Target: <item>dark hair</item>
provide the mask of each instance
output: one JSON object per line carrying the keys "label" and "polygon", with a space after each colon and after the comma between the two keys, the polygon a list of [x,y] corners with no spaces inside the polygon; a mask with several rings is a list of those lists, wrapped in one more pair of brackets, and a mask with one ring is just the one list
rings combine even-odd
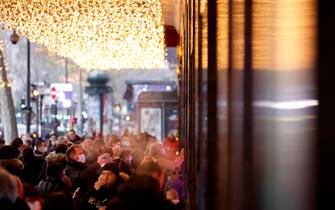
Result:
{"label": "dark hair", "polygon": [[58,179],[60,176],[60,175],[63,171],[63,166],[59,163],[53,163],[55,162],[48,164],[46,172],[48,177],[54,178]]}
{"label": "dark hair", "polygon": [[6,145],[0,148],[0,159],[15,159],[17,157],[16,154],[16,150],[14,149],[15,148],[9,145]]}
{"label": "dark hair", "polygon": [[76,131],[73,129],[72,129],[68,131],[68,133],[72,132],[76,134]]}
{"label": "dark hair", "polygon": [[119,157],[123,159],[130,154],[131,154],[131,150],[129,149],[122,149],[120,152]]}
{"label": "dark hair", "polygon": [[42,146],[41,145],[42,143],[47,141],[41,139],[36,142],[36,147]]}
{"label": "dark hair", "polygon": [[154,178],[150,176],[142,175],[138,175],[134,177],[133,177],[127,181],[122,184],[121,185],[118,190],[119,197],[122,199],[126,200],[137,201],[135,200],[141,201],[149,199],[153,199],[160,197],[160,185],[158,181]]}
{"label": "dark hair", "polygon": [[71,197],[62,192],[53,192],[48,196],[43,204],[42,210],[70,210],[74,209],[74,208]]}
{"label": "dark hair", "polygon": [[143,133],[141,133],[138,135],[137,142],[139,146],[143,152],[146,150],[147,145],[150,140],[151,136],[152,137],[149,133],[145,132]]}
{"label": "dark hair", "polygon": [[101,171],[105,170],[113,172],[116,177],[120,177],[119,176],[120,171],[118,166],[114,163],[108,163],[103,166]]}
{"label": "dark hair", "polygon": [[71,157],[69,157],[77,151],[74,149],[79,148],[81,147],[78,145],[73,145],[69,147],[66,152],[66,155],[68,159],[71,159]]}
{"label": "dark hair", "polygon": [[34,160],[34,153],[33,149],[29,147],[25,147],[22,151],[22,157],[24,162],[30,161]]}
{"label": "dark hair", "polygon": [[56,154],[59,153],[66,154],[67,153],[67,149],[68,149],[66,145],[62,143],[61,143],[57,145],[55,150]]}
{"label": "dark hair", "polygon": [[102,146],[105,147],[105,143],[104,143],[103,139],[97,139],[94,141],[93,142],[91,146],[91,150],[95,152],[97,152],[101,154],[105,152],[106,151],[100,151],[100,147]]}
{"label": "dark hair", "polygon": [[49,138],[53,136],[56,136],[57,138],[57,134],[55,133],[53,133],[49,135]]}
{"label": "dark hair", "polygon": [[11,146],[15,149],[18,150],[18,147],[21,145],[23,145],[23,142],[21,138],[16,138],[11,142]]}

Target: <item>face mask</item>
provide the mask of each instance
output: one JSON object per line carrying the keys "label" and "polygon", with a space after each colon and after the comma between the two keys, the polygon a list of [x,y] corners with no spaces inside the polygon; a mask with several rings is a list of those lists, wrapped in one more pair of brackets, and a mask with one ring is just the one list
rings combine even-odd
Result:
{"label": "face mask", "polygon": [[47,148],[46,147],[42,147],[41,149],[40,147],[40,152],[42,153],[46,153],[47,152]]}
{"label": "face mask", "polygon": [[128,147],[130,146],[130,142],[128,141],[124,141],[123,140],[122,145]]}
{"label": "face mask", "polygon": [[129,157],[128,155],[128,162],[131,163],[132,159],[134,158],[130,155]]}
{"label": "face mask", "polygon": [[84,154],[80,154],[79,157],[78,162],[85,163],[86,163],[86,156]]}
{"label": "face mask", "polygon": [[27,202],[28,206],[29,206],[30,210],[41,210],[42,209],[41,204],[39,201],[34,201],[32,202]]}

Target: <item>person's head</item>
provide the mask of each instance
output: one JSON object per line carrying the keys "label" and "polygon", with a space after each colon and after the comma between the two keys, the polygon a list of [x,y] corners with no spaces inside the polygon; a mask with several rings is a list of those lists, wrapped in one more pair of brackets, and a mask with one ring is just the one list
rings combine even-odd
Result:
{"label": "person's head", "polygon": [[47,151],[47,142],[44,140],[38,140],[36,144],[36,147],[37,151],[41,152],[42,153],[46,153]]}
{"label": "person's head", "polygon": [[150,155],[150,149],[152,146],[153,145],[159,144],[159,143],[155,137],[149,137],[150,140],[148,142],[145,150],[145,154]]}
{"label": "person's head", "polygon": [[16,156],[16,151],[13,147],[9,145],[6,145],[0,148],[0,159],[14,159],[18,156]]}
{"label": "person's head", "polygon": [[128,128],[124,128],[123,131],[123,136],[128,136],[129,134],[130,133]]}
{"label": "person's head", "polygon": [[16,157],[18,157],[20,153],[20,150],[23,144],[23,142],[21,138],[16,138],[11,142],[11,146],[16,150]]}
{"label": "person's head", "polygon": [[17,150],[21,149],[20,148],[23,144],[23,142],[21,138],[16,138],[11,142],[11,146]]}
{"label": "person's head", "polygon": [[69,137],[65,136],[66,137],[62,137],[64,138],[60,141],[58,142],[65,144],[68,148],[73,144],[69,139]]}
{"label": "person's head", "polygon": [[158,143],[154,143],[150,145],[149,150],[149,155],[152,157],[156,157],[161,154],[162,154],[162,145]]}
{"label": "person's head", "polygon": [[51,134],[50,135],[49,139],[52,145],[56,145],[57,143],[58,138],[57,140],[57,134],[53,133]]}
{"label": "person's head", "polygon": [[169,188],[166,192],[166,200],[172,201],[175,200],[179,200],[179,196],[177,191],[175,189],[171,188],[170,190]]}
{"label": "person's head", "polygon": [[57,145],[55,151],[56,154],[60,153],[65,154],[66,154],[66,152],[68,148],[65,144],[61,143]]}
{"label": "person's head", "polygon": [[121,139],[117,136],[115,135],[113,135],[108,139],[109,145],[107,146],[112,147],[116,145],[116,144],[120,145]]}
{"label": "person's head", "polygon": [[66,159],[66,155],[62,153],[49,153],[45,158],[45,162],[46,160],[47,164],[57,163],[61,164],[64,169],[65,169],[67,163]]}
{"label": "person's head", "polygon": [[16,155],[16,151],[13,147],[9,145],[6,145],[0,148],[0,159],[13,159],[17,157]]}
{"label": "person's head", "polygon": [[75,141],[77,140],[77,135],[75,131],[74,130],[70,130],[68,133],[68,135],[70,139],[70,141],[74,142]]}
{"label": "person's head", "polygon": [[94,154],[99,155],[100,155],[106,152],[105,144],[103,140],[101,139],[96,139],[93,143],[91,147],[91,150]]}
{"label": "person's head", "polygon": [[43,204],[42,210],[73,210],[74,208],[71,197],[68,195],[62,192],[53,192],[48,196]]}
{"label": "person's head", "polygon": [[33,148],[33,141],[29,134],[24,134],[22,137],[23,144],[24,144],[32,148]]}
{"label": "person's head", "polygon": [[5,199],[9,200],[9,201],[13,202],[17,199],[19,195],[16,180],[13,175],[12,175],[4,169],[0,167],[0,200]]}
{"label": "person's head", "polygon": [[81,146],[77,145],[72,145],[67,151],[66,156],[67,154],[67,158],[78,162],[85,163],[86,163],[86,157],[83,150],[82,150]]}
{"label": "person's head", "polygon": [[24,146],[25,144],[28,148],[29,147],[33,148],[33,143],[32,139],[26,139],[24,142]]}
{"label": "person's head", "polygon": [[128,162],[130,164],[132,160],[132,156],[131,151],[130,149],[122,149],[120,152],[119,157],[124,160]]}
{"label": "person's head", "polygon": [[[125,182],[119,187],[118,192],[120,198],[126,200],[136,201],[140,201],[140,203],[143,203],[143,201],[148,201],[149,203],[158,198],[161,196],[160,191],[160,185],[158,181],[154,178],[150,176],[144,175],[138,175],[131,178]],[[143,208],[138,208],[141,209]]]}
{"label": "person's head", "polygon": [[114,158],[115,158],[119,157],[121,146],[121,142],[119,141],[115,142],[113,144],[112,151],[113,149],[113,154]]}
{"label": "person's head", "polygon": [[82,148],[87,155],[90,151],[91,149],[91,147],[94,141],[92,139],[88,138],[84,140],[81,144]]}
{"label": "person's head", "polygon": [[101,181],[102,181],[106,184],[104,185],[110,186],[114,183],[119,179],[120,179],[120,172],[118,166],[113,163],[107,163],[102,167],[102,171],[98,179]]}
{"label": "person's head", "polygon": [[137,141],[138,144],[143,152],[147,150],[146,149],[147,145],[150,140],[151,135],[146,132],[139,134]]}
{"label": "person's head", "polygon": [[53,163],[51,163],[47,165],[47,169],[46,172],[48,177],[60,180],[61,179],[62,179],[64,172],[63,166],[59,163],[51,162]]}
{"label": "person's head", "polygon": [[158,180],[162,188],[164,180],[164,176],[163,176],[161,167],[155,162],[153,161],[147,160],[149,161],[145,161],[141,164],[140,164],[136,170],[136,174],[141,175],[147,175],[152,177]]}
{"label": "person's head", "polygon": [[29,147],[25,147],[22,151],[22,154],[23,162],[28,162],[34,160],[34,154],[33,149]]}

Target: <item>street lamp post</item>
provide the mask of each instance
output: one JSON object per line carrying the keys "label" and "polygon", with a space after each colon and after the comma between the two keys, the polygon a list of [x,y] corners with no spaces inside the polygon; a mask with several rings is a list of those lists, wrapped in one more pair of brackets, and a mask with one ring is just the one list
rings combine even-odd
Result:
{"label": "street lamp post", "polygon": [[33,88],[32,92],[32,96],[36,103],[36,112],[35,116],[36,124],[36,133],[38,137],[39,131],[39,111],[42,111],[40,110],[39,109],[39,96],[40,94],[37,88],[37,85],[33,84],[32,87]]}
{"label": "street lamp post", "polygon": [[39,104],[40,110],[39,115],[39,119],[41,130],[41,137],[44,137],[45,133],[45,129],[43,119],[43,111],[42,113],[43,107],[43,103],[44,95],[42,94],[40,94],[40,106]]}
{"label": "street lamp post", "polygon": [[[31,112],[30,101],[31,103],[30,96],[30,82],[31,84],[30,77],[30,42],[28,38],[27,39],[27,72],[26,76],[27,80],[26,89],[26,133],[29,134],[30,132],[31,116]],[[18,43],[20,39],[19,35],[16,32],[16,30],[14,30],[12,35],[10,36],[10,40],[14,45]]]}
{"label": "street lamp post", "polygon": [[30,82],[31,84],[30,77],[30,42],[28,38],[27,40],[27,75],[27,79],[26,102],[26,112],[27,110],[26,117],[26,133],[28,134],[30,133],[31,115],[31,108],[30,91]]}
{"label": "street lamp post", "polygon": [[36,100],[36,133],[38,137],[39,135],[39,111],[40,113],[39,106],[39,98],[37,95]]}

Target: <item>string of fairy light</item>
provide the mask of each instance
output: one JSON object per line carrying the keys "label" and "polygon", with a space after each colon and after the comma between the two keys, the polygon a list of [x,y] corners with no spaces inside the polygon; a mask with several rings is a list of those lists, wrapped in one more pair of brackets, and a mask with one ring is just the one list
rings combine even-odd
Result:
{"label": "string of fairy light", "polygon": [[162,20],[161,0],[33,0],[0,0],[0,22],[3,28],[9,30],[17,29],[21,35],[27,36],[30,40],[45,46],[52,52],[71,59],[80,66],[87,69],[159,69],[166,68],[164,36],[164,28]]}

